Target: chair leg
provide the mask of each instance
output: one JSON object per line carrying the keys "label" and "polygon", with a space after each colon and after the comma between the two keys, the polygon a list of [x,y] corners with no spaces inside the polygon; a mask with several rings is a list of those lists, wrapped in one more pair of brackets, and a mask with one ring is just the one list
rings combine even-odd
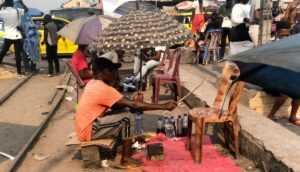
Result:
{"label": "chair leg", "polygon": [[180,98],[182,95],[182,93],[180,80],[179,77],[176,81],[176,86],[177,90],[175,90],[179,93],[177,93]]}
{"label": "chair leg", "polygon": [[193,124],[192,126],[193,123],[191,119],[190,120],[189,118],[188,123],[187,138],[186,149],[190,151],[192,148],[191,149],[192,145],[191,143],[192,135],[192,128]]}
{"label": "chair leg", "polygon": [[224,138],[225,146],[228,150],[230,147],[230,139],[231,137],[230,132],[228,126],[229,124],[228,123],[224,123],[223,130]]}
{"label": "chair leg", "polygon": [[152,83],[152,103],[156,102],[155,101],[155,79],[153,79],[151,85]]}
{"label": "chair leg", "polygon": [[239,158],[239,139],[240,125],[236,122],[235,121],[232,125],[233,129],[233,133],[234,145],[235,151],[234,149],[235,153],[235,158]]}
{"label": "chair leg", "polygon": [[202,153],[204,133],[205,124],[204,123],[204,118],[199,118],[196,122],[196,133],[195,137],[196,141],[195,154],[195,159],[196,163],[199,163],[199,165],[202,161]]}
{"label": "chair leg", "polygon": [[177,83],[172,84],[174,85],[174,90],[175,94],[174,95],[174,100],[177,101],[178,99],[178,95],[179,97],[178,92],[178,88]]}
{"label": "chair leg", "polygon": [[159,100],[160,86],[160,80],[158,79],[156,80],[155,81],[155,91],[154,89],[155,93],[154,98],[154,103],[157,104]]}

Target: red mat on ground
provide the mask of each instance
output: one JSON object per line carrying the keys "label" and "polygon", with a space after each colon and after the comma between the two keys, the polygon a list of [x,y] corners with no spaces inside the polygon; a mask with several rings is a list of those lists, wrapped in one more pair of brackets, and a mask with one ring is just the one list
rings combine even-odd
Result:
{"label": "red mat on ground", "polygon": [[151,140],[149,143],[155,143],[159,142],[163,143],[164,149],[164,161],[151,161],[146,159],[144,152],[139,153],[133,156],[133,158],[141,160],[144,162],[142,170],[146,172],[241,172],[241,169],[235,164],[233,160],[228,157],[222,155],[218,152],[216,148],[211,142],[210,138],[207,136],[205,137],[203,147],[203,159],[201,164],[196,164],[193,160],[190,152],[185,149],[185,145],[186,139],[182,139],[175,141],[171,140],[167,138],[163,135],[159,135]]}

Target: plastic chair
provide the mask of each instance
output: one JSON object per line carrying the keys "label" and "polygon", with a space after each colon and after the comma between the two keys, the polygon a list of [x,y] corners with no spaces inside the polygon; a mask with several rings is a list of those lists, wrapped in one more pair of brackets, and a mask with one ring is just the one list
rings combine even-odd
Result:
{"label": "plastic chair", "polygon": [[221,35],[221,30],[215,30],[207,32],[205,38],[204,43],[205,44],[200,46],[200,51],[203,51],[202,60],[202,64],[208,64],[209,62],[213,62],[213,63],[217,62],[218,59],[220,55],[219,54],[220,44],[222,33]]}
{"label": "plastic chair", "polygon": [[79,90],[80,88],[84,88],[86,84],[85,84],[77,72],[74,68],[71,63],[71,61],[67,62],[66,63],[66,64],[70,71],[74,77],[76,81],[76,91],[77,96],[76,98],[78,103],[79,97]]}
{"label": "plastic chair", "polygon": [[[188,139],[187,144],[187,149],[194,153],[193,155],[194,159],[197,163],[201,163],[202,159],[202,149],[203,139],[205,132],[205,125],[213,123],[224,123],[228,126],[232,127],[233,134],[229,135],[233,139],[234,147],[234,151],[237,159],[239,152],[239,137],[240,125],[238,120],[237,111],[237,105],[244,87],[244,83],[239,81],[235,84],[234,91],[230,92],[230,78],[239,76],[239,69],[236,65],[231,63],[225,65],[222,76],[220,79],[220,86],[217,93],[216,97],[214,101],[213,107],[201,107],[192,109],[189,113]],[[222,107],[225,101],[227,93],[232,93],[231,94],[229,102],[228,110],[223,111]],[[192,125],[195,124],[195,145],[194,149],[193,151],[191,141],[192,135]],[[228,146],[229,146],[228,135],[224,127],[224,137]]]}
{"label": "plastic chair", "polygon": [[162,59],[160,61],[160,65],[155,68],[154,71],[154,72],[159,73],[163,73],[168,71],[166,70],[168,70],[170,66],[169,63],[171,63],[171,58],[176,51],[176,49],[167,49],[164,53]]}
{"label": "plastic chair", "polygon": [[177,101],[177,96],[180,96],[181,94],[181,87],[179,73],[180,58],[181,56],[179,49],[176,49],[170,58],[168,62],[170,64],[166,64],[164,68],[164,72],[162,73],[158,73],[154,74],[153,79],[153,83],[152,81],[153,87],[152,103],[158,103],[159,98],[160,86],[162,84],[167,83],[171,83],[175,85],[175,98]]}

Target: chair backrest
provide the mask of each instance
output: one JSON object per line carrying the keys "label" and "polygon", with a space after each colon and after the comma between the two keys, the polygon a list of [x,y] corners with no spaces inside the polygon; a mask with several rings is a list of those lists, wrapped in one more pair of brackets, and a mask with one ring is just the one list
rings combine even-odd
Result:
{"label": "chair backrest", "polygon": [[181,57],[180,48],[177,48],[174,53],[173,56],[170,57],[172,58],[170,61],[170,66],[167,72],[167,73],[173,77],[177,77],[179,74],[179,69],[180,61]]}
{"label": "chair backrest", "polygon": [[77,83],[79,86],[80,87],[82,88],[85,87],[85,84],[79,75],[76,71],[71,63],[71,61],[69,61],[65,63],[67,64],[67,65],[72,74],[75,78]]}
{"label": "chair backrest", "polygon": [[170,69],[172,62],[173,57],[172,59],[172,57],[176,51],[176,49],[167,49],[165,52],[163,57],[161,61],[161,65],[164,65],[164,71],[165,73]]}
{"label": "chair backrest", "polygon": [[231,83],[231,78],[237,77],[240,75],[240,71],[238,66],[234,63],[227,62],[224,67],[223,70],[221,77],[219,79],[219,87],[213,105],[213,107],[220,110],[222,109],[222,105],[224,104],[227,93],[229,90]]}
{"label": "chair backrest", "polygon": [[229,114],[234,115],[236,115],[237,109],[238,106],[237,106],[240,100],[241,94],[244,88],[245,83],[241,81],[237,81],[234,86],[235,86],[235,87],[230,97],[229,102],[228,108]]}
{"label": "chair backrest", "polygon": [[221,32],[217,30],[215,31],[209,32],[208,34],[209,36],[207,37],[210,37],[210,40],[209,40],[207,45],[209,50],[216,50],[220,42],[221,38]]}

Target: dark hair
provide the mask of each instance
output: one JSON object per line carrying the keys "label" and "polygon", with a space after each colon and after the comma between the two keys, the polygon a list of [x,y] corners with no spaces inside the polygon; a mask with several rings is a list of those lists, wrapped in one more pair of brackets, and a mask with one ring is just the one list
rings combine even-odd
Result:
{"label": "dark hair", "polygon": [[112,72],[116,70],[117,70],[116,66],[109,60],[105,58],[93,57],[92,60],[92,71],[94,75],[96,75],[104,71],[104,70],[108,70]]}
{"label": "dark hair", "polygon": [[248,0],[237,0],[236,3],[239,3],[246,4],[250,1]]}
{"label": "dark hair", "polygon": [[52,20],[52,16],[50,14],[46,14],[44,17],[45,22],[50,22]]}
{"label": "dark hair", "polygon": [[0,7],[0,8],[7,7],[14,7],[14,1],[12,0],[5,0],[1,6]]}
{"label": "dark hair", "polygon": [[78,47],[78,49],[83,50],[84,50],[89,46],[87,45],[81,44],[83,45],[79,44]]}

